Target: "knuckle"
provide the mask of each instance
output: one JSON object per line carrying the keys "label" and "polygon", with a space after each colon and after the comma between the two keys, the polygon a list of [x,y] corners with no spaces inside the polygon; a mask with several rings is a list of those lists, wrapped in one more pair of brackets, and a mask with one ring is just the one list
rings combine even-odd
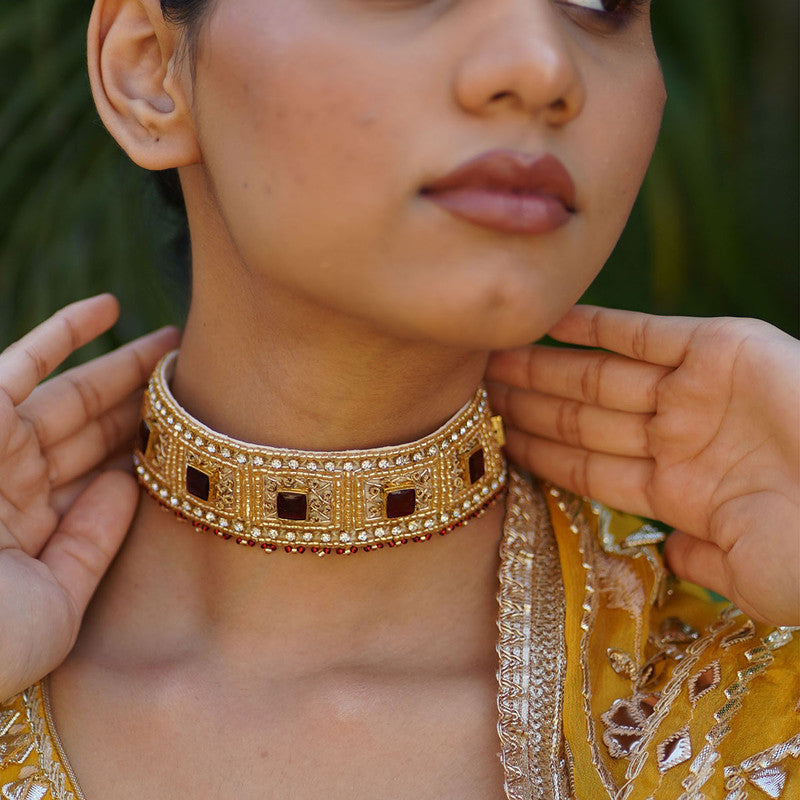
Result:
{"label": "knuckle", "polygon": [[45,379],[49,372],[48,366],[46,360],[35,345],[27,345],[24,349],[24,354],[31,364],[38,383]]}
{"label": "knuckle", "polygon": [[556,417],[556,429],[559,437],[571,445],[581,445],[580,421],[581,407],[580,403],[573,401],[562,401],[559,405]]}
{"label": "knuckle", "polygon": [[68,381],[77,394],[84,412],[87,419],[93,419],[99,414],[102,408],[102,399],[98,390],[93,384],[88,381],[82,381],[70,376]]}

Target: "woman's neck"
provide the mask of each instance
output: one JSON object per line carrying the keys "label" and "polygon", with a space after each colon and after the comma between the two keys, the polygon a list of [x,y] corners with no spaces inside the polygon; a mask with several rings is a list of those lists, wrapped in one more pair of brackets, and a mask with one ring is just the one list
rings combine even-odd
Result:
{"label": "woman's neck", "polygon": [[172,385],[174,396],[189,412],[216,431],[257,444],[311,450],[349,450],[400,444],[418,439],[438,428],[472,397],[484,373],[487,354],[393,338],[363,323],[304,303],[303,298],[283,296],[279,286],[262,293],[241,292],[223,305],[213,287],[196,288]]}
{"label": "woman's neck", "polygon": [[[136,658],[139,651],[168,660],[185,651],[219,652],[224,663],[269,664],[273,669],[318,668],[353,657],[376,661],[386,656],[417,658],[426,647],[430,658],[445,658],[448,647],[468,661],[491,645],[494,634],[496,580],[504,503],[449,535],[391,550],[321,558],[308,554],[264,553],[226,543],[170,515],[144,496],[134,525],[88,619],[86,635],[113,660]],[[221,294],[196,288],[172,387],[177,400],[191,413],[216,431],[259,444],[315,450],[365,448],[410,442],[435,430],[471,398],[483,374],[486,354],[462,352],[425,343],[399,342],[315,308],[313,315],[296,297],[290,302],[276,290],[260,297],[244,293],[234,302],[220,303]],[[452,637],[465,641],[475,636],[474,647],[456,648]]]}

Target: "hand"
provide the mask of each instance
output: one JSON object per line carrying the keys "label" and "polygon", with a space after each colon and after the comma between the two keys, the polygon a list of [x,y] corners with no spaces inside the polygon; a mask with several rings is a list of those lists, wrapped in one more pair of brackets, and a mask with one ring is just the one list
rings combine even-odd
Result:
{"label": "hand", "polygon": [[[63,661],[74,643],[87,603],[117,550],[132,519],[138,495],[130,455],[143,386],[159,357],[178,343],[178,332],[170,327],[144,337],[98,359],[68,371],[38,386],[68,355],[109,328],[118,316],[118,304],[111,295],[103,295],[69,305],[0,354],[0,655],[0,702],[39,679]],[[117,464],[127,466],[130,472],[112,468]]]}
{"label": "hand", "polygon": [[800,625],[800,343],[767,323],[749,319],[666,317],[577,305],[549,333],[559,341],[605,349],[594,351],[535,346],[493,353],[487,372],[491,402],[508,426],[508,452],[513,461],[556,484],[629,513],[661,520],[678,530],[666,542],[667,563],[679,577],[705,586],[728,598],[755,619],[781,625]]}

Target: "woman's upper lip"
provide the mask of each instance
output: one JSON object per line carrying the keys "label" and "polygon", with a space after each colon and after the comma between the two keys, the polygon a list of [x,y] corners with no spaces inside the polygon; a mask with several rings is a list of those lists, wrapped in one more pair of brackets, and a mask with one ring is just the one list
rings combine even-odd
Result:
{"label": "woman's upper lip", "polygon": [[441,178],[424,186],[421,193],[427,194],[467,188],[484,189],[488,191],[517,194],[541,194],[557,197],[570,212],[575,210],[575,185],[568,171],[561,161],[551,154],[534,156],[516,151],[504,149],[487,152],[469,160]]}

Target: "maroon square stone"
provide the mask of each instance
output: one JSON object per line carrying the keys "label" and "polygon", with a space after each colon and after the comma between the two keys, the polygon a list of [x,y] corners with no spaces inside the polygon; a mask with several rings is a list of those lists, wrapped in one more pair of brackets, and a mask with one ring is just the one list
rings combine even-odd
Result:
{"label": "maroon square stone", "polygon": [[473,484],[485,475],[485,458],[483,448],[478,448],[469,456],[468,463],[468,467],[470,483]]}
{"label": "maroon square stone", "polygon": [[405,488],[387,492],[385,497],[386,517],[392,519],[411,515],[415,512],[416,500],[415,489],[411,488]]}
{"label": "maroon square stone", "polygon": [[296,492],[285,491],[277,493],[277,514],[280,519],[302,521],[307,519],[307,495],[302,492]]}
{"label": "maroon square stone", "polygon": [[140,422],[138,430],[138,442],[137,440],[138,447],[142,454],[146,454],[147,447],[150,439],[151,431],[146,421],[143,418]]}
{"label": "maroon square stone", "polygon": [[210,476],[204,472],[188,464],[186,471],[186,491],[201,500],[208,501],[210,496]]}

